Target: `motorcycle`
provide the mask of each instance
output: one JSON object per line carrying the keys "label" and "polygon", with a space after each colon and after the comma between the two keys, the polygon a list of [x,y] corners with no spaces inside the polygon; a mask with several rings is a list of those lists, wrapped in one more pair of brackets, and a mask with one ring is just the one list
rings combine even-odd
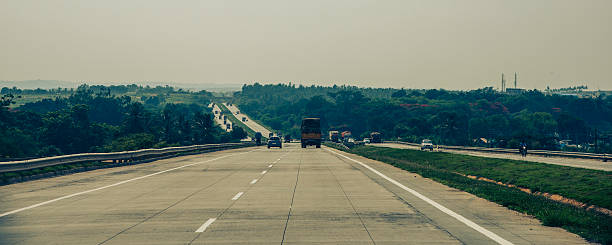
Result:
{"label": "motorcycle", "polygon": [[520,153],[522,156],[522,157],[526,157],[527,153],[527,147],[523,145],[523,147],[522,145],[519,149]]}

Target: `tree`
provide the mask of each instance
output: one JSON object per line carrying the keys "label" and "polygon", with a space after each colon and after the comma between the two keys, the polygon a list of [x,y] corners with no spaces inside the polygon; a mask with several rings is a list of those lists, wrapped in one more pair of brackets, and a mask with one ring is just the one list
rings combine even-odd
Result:
{"label": "tree", "polygon": [[231,130],[231,135],[232,139],[236,140],[240,140],[246,138],[247,136],[247,134],[245,130],[238,126],[234,126],[232,132]]}
{"label": "tree", "polygon": [[124,127],[124,134],[130,134],[141,133],[145,132],[145,121],[146,119],[144,107],[141,103],[136,102],[129,105],[128,110],[128,114],[125,120]]}

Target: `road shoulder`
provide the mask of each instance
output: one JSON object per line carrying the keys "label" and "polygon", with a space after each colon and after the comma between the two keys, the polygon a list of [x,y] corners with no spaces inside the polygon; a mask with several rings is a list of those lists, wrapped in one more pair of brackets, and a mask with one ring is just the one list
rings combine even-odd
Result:
{"label": "road shoulder", "polygon": [[[419,175],[400,169],[388,164],[345,152],[329,149],[350,158],[361,162],[413,190],[444,206],[505,239],[515,244],[583,244],[588,243],[577,235],[566,231],[560,228],[543,226],[538,220],[527,215],[510,210],[502,206],[478,197],[466,192],[449,187],[429,179],[424,178]],[[465,243],[489,243],[494,242],[486,237],[420,199],[404,190],[359,164],[337,156],[347,163],[359,169],[371,179],[390,191],[407,204],[413,206],[438,225]]]}

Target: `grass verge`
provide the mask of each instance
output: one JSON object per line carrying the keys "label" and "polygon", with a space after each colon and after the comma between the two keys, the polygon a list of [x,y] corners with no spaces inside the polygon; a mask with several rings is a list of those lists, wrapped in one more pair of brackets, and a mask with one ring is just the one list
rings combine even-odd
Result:
{"label": "grass verge", "polygon": [[434,152],[423,152],[414,150],[385,148],[368,146],[354,148],[347,150],[328,145],[337,149],[387,163],[402,169],[419,174],[451,187],[462,190],[517,211],[533,216],[547,226],[560,227],[581,236],[589,241],[605,244],[612,244],[612,217],[594,211],[590,211],[523,192],[517,189],[468,178],[460,174],[476,175],[504,182],[512,182],[518,186],[529,188],[539,188],[539,191],[558,194],[578,200],[597,200],[602,207],[609,208],[609,201],[611,189],[610,184],[612,179],[608,173],[600,171],[502,159],[495,159]]}

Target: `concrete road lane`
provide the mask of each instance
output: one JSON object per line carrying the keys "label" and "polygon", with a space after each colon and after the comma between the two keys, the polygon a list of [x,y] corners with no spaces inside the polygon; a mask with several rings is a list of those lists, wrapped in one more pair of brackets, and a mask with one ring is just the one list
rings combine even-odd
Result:
{"label": "concrete road lane", "polygon": [[[223,103],[232,113],[238,120],[242,120],[242,117],[246,117],[246,122],[243,122],[246,126],[250,128],[254,131],[257,132],[261,132],[263,136],[267,138],[269,134],[271,131],[254,121],[249,117],[245,114],[239,111],[241,110],[234,105],[228,106],[227,103]],[[235,113],[240,112],[240,114]]]}
{"label": "concrete road lane", "polygon": [[[577,244],[585,242],[577,236],[559,229],[541,226],[536,220],[465,193],[453,189],[382,163],[327,149],[302,149],[296,144],[288,144],[282,149],[247,148],[169,159],[140,165],[100,170],[0,187],[1,213],[60,197],[143,176],[152,176],[68,198],[0,217],[0,243],[19,244],[321,244],[494,244],[492,240],[397,186],[354,161],[358,161],[415,190],[514,244]],[[170,169],[174,170],[152,175]]]}
{"label": "concrete road lane", "polygon": [[[216,104],[213,104],[212,107],[213,112],[213,116],[214,122],[218,125],[224,130],[228,132],[232,131],[233,127],[233,126],[230,120],[228,119],[224,121],[224,119],[220,118],[219,119],[219,115],[224,115],[222,112],[221,108]],[[224,122],[230,125],[230,129],[228,129]],[[215,111],[219,112],[217,113],[219,114],[214,114]],[[228,116],[232,116],[230,115],[225,115]]]}

